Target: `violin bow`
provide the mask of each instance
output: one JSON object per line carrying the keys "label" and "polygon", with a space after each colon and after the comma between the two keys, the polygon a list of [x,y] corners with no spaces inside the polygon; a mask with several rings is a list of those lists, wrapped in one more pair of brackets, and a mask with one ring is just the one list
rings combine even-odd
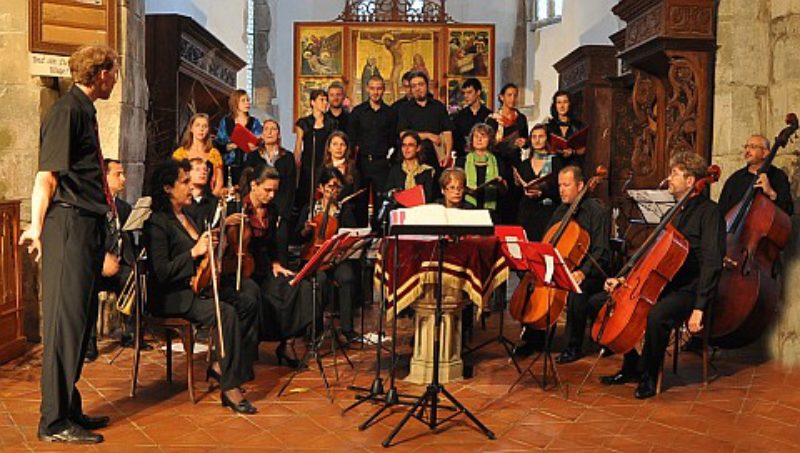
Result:
{"label": "violin bow", "polygon": [[[209,245],[209,264],[211,268],[211,276],[213,297],[215,306],[215,312],[219,342],[220,358],[225,359],[225,349],[222,323],[221,308],[219,296],[219,287],[218,287],[216,262],[211,231],[211,225],[209,224],[207,228]],[[192,354],[194,351],[187,351],[186,354]]]}

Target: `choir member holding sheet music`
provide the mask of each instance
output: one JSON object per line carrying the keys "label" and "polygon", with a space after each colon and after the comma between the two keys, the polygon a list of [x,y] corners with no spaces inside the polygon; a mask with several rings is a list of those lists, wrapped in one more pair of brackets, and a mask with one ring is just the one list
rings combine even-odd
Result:
{"label": "choir member holding sheet music", "polygon": [[524,228],[529,241],[540,241],[545,233],[545,228],[560,202],[557,180],[556,176],[561,168],[561,161],[547,152],[547,135],[545,125],[537,124],[530,130],[531,150],[530,157],[521,163],[515,171],[514,178],[515,185],[522,188],[523,196],[519,205],[517,221]]}
{"label": "choir member holding sheet music", "polygon": [[251,105],[249,96],[245,90],[237,89],[232,92],[228,100],[229,114],[222,119],[219,124],[215,141],[216,147],[224,152],[224,162],[227,168],[227,179],[230,185],[239,181],[245,154],[256,150],[257,146],[253,144],[248,144],[248,149],[240,149],[232,139],[232,135],[237,124],[245,128],[256,136],[260,136],[262,132],[262,125],[260,121],[249,114]]}
{"label": "choir member holding sheet music", "polygon": [[508,186],[505,178],[506,168],[502,160],[497,157],[492,151],[494,147],[494,132],[492,128],[483,122],[474,126],[469,134],[467,146],[468,152],[466,156],[458,158],[455,166],[463,169],[466,176],[466,201],[480,209],[488,209],[495,224],[500,224],[499,199],[508,192]]}
{"label": "choir member holding sheet music", "polygon": [[386,186],[386,191],[410,189],[417,186],[423,186],[425,197],[426,202],[435,199],[435,189],[434,168],[428,165],[421,163],[419,158],[419,154],[421,150],[421,139],[419,133],[412,131],[406,131],[401,136],[401,143],[402,161],[391,168],[387,179]]}
{"label": "choir member holding sheet music", "polygon": [[[571,108],[570,96],[568,92],[559,89],[553,96],[550,111],[551,117],[546,126],[548,135],[551,142],[551,152],[555,149],[553,142],[560,139],[568,140],[577,134],[587,134],[586,127],[581,121],[576,118],[574,113]],[[569,165],[574,165],[581,166],[583,162],[583,157],[586,151],[585,140],[583,140],[581,147],[574,148],[566,147],[558,153],[559,159],[562,167]]]}

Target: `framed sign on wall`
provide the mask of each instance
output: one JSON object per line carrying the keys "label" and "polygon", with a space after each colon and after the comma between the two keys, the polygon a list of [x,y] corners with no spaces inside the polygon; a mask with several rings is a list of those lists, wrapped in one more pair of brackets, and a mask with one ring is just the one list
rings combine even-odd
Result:
{"label": "framed sign on wall", "polygon": [[114,0],[29,0],[29,52],[62,55],[69,55],[82,45],[104,45],[116,49],[118,30],[118,2]]}

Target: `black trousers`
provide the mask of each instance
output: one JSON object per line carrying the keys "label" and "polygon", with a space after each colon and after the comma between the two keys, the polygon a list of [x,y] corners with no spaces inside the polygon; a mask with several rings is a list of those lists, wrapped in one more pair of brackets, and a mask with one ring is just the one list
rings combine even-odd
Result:
{"label": "black trousers", "polygon": [[69,427],[72,420],[83,415],[81,397],[76,385],[80,377],[92,324],[98,314],[97,287],[101,272],[105,229],[104,225],[105,219],[73,208],[52,204],[45,217],[42,234],[43,342],[43,355],[41,381],[40,433],[53,434]]}
{"label": "black trousers", "polygon": [[[594,319],[605,300],[607,295],[603,290],[603,280],[599,278],[587,278],[580,285],[582,294],[570,293],[567,300],[567,314],[566,331],[568,340],[567,343],[567,348],[581,351],[586,329],[587,321],[589,318]],[[598,293],[604,297],[593,299],[593,303],[589,303],[591,298]]]}
{"label": "black trousers", "polygon": [[[132,267],[122,264],[119,271],[116,275],[109,277],[101,277],[99,281],[98,292],[104,291],[113,292],[119,296],[123,288],[125,283],[132,272]],[[88,345],[89,350],[97,350],[97,318],[99,315],[99,305],[98,310],[94,320],[90,320],[91,326],[90,338]],[[122,334],[128,333],[132,333],[134,329],[134,316],[127,316],[120,314],[123,319]]]}
{"label": "black trousers", "polygon": [[[356,302],[356,260],[345,260],[333,269],[324,272],[320,272],[318,276],[318,281],[323,294],[323,299],[326,303],[332,303],[334,289],[338,297],[338,302],[340,322],[341,329],[346,332],[353,332],[354,309]],[[333,280],[337,283],[335,289],[331,283]]]}
{"label": "black trousers", "polygon": [[390,169],[390,162],[387,158],[377,159],[369,159],[369,156],[360,156],[358,162],[358,167],[361,178],[361,182],[362,188],[368,188],[367,193],[358,197],[354,202],[355,208],[356,220],[359,226],[368,226],[373,225],[379,206],[374,206],[372,218],[368,218],[368,208],[370,196],[369,193],[373,194],[374,203],[377,204],[381,201],[377,194],[385,192],[385,185]]}
{"label": "black trousers", "polygon": [[655,378],[663,361],[672,330],[681,323],[687,320],[693,311],[695,296],[692,291],[679,290],[666,292],[651,309],[648,315],[643,347],[641,357],[634,348],[625,355],[623,369],[632,370],[634,366],[641,372],[647,373],[650,377]]}
{"label": "black trousers", "polygon": [[[219,341],[215,337],[216,345],[215,356],[220,365],[222,382],[220,384],[223,391],[230,390],[254,379],[253,364],[258,356],[258,325],[260,301],[260,292],[258,286],[249,279],[244,279],[241,290],[238,295],[232,286],[222,285],[220,289],[220,307],[222,323],[221,327],[226,357],[221,358]],[[195,297],[189,311],[179,316],[192,322],[207,326],[217,326],[215,305],[213,299],[205,297]]]}

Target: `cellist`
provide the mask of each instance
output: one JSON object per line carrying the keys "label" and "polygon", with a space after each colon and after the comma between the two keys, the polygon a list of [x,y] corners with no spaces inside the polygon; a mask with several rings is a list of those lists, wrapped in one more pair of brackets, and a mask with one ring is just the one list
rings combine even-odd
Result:
{"label": "cellist", "polygon": [[[571,363],[583,357],[582,346],[589,311],[588,300],[591,295],[602,291],[604,273],[611,259],[610,242],[610,226],[611,218],[609,209],[598,200],[593,198],[585,198],[580,204],[574,218],[580,227],[589,233],[590,243],[586,249],[588,255],[576,270],[572,271],[572,276],[581,288],[582,294],[570,293],[567,299],[567,316],[566,329],[568,340],[566,348],[555,360],[560,364]],[[555,211],[546,230],[561,220],[586,183],[580,167],[568,166],[560,170],[558,176],[559,192],[562,204]]]}
{"label": "cellist", "polygon": [[757,188],[761,189],[766,196],[790,216],[793,214],[793,204],[788,177],[784,171],[774,165],[770,166],[767,172],[755,177],[758,171],[765,161],[770,151],[770,142],[764,135],[754,134],[749,137],[744,147],[744,159],[747,165],[733,173],[725,182],[718,203],[723,216],[730,211],[736,204],[740,202],[750,184],[754,184]]}
{"label": "cellist", "polygon": [[[641,355],[634,349],[625,354],[622,370],[613,375],[601,377],[601,384],[616,385],[639,381],[635,394],[636,399],[650,398],[656,394],[656,382],[659,368],[663,361],[671,331],[674,327],[687,320],[689,331],[695,333],[702,329],[704,311],[715,296],[725,253],[725,223],[718,205],[702,193],[688,200],[683,209],[674,216],[672,223],[690,244],[687,258],[649,312],[644,337],[644,344]],[[679,152],[670,159],[670,173],[668,177],[668,190],[677,201],[693,189],[696,181],[705,176],[707,165],[703,157],[693,152]],[[625,278],[608,278],[603,288],[610,294],[617,286],[625,284]],[[597,310],[607,296],[599,294],[590,298],[590,304]]]}
{"label": "cellist", "polygon": [[[151,179],[152,213],[144,228],[144,242],[149,258],[148,311],[155,316],[178,317],[208,326],[217,325],[215,302],[205,293],[195,294],[192,289],[191,281],[200,262],[212,246],[211,238],[184,213],[184,209],[192,203],[189,179],[189,162],[168,160],[156,169]],[[254,378],[253,359],[247,352],[247,342],[252,343],[258,316],[257,300],[247,297],[234,297],[229,294],[220,293],[221,325],[217,326],[222,332],[225,350],[224,358],[218,347],[215,361],[209,366],[207,378],[213,379],[220,385],[222,405],[230,408],[236,413],[251,414],[257,412],[256,408],[244,398],[240,386]]]}

